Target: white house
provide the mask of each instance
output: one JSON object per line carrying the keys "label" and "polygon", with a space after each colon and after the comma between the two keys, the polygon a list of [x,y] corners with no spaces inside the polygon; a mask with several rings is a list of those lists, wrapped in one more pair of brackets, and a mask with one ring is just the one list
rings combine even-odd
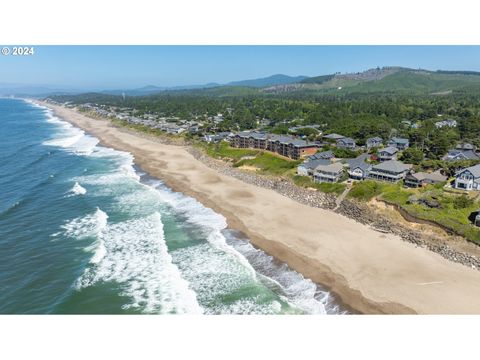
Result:
{"label": "white house", "polygon": [[480,190],[480,164],[467,168],[462,169],[455,174],[454,188],[459,189],[470,191],[471,190]]}

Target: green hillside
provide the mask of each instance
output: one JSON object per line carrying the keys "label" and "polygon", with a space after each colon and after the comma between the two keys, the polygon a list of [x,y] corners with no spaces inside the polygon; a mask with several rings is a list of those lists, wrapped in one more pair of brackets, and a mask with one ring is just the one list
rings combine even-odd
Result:
{"label": "green hillside", "polygon": [[400,71],[379,80],[373,81],[361,82],[353,86],[344,88],[345,92],[356,93],[392,92],[428,93],[452,91],[474,86],[480,88],[480,76],[476,75],[449,74],[433,72],[419,71]]}

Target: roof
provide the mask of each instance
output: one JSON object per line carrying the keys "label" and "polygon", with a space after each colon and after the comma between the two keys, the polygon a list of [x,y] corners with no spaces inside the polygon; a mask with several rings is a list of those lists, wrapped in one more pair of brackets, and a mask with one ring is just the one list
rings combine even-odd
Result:
{"label": "roof", "polygon": [[312,160],[307,162],[303,162],[302,164],[298,165],[308,169],[315,169],[317,166],[322,165],[327,165],[331,164],[331,161],[328,159],[315,159],[317,160]]}
{"label": "roof", "polygon": [[244,131],[236,134],[237,135],[241,137],[245,137],[246,138],[251,137],[257,139],[266,139],[267,135],[266,133],[256,132]]}
{"label": "roof", "polygon": [[410,164],[404,164],[403,162],[395,160],[389,160],[373,166],[372,169],[375,170],[389,171],[391,172],[400,173],[405,171],[411,168],[413,166]]}
{"label": "roof", "polygon": [[480,157],[472,150],[463,150],[451,149],[453,150],[449,150],[445,158],[448,160],[453,160],[453,158],[458,158],[458,157],[469,160],[475,160],[480,159]]}
{"label": "roof", "polygon": [[440,182],[446,181],[447,180],[447,176],[442,175],[439,171],[434,171],[436,172],[429,173],[423,172],[413,173],[409,175],[419,181],[428,180]]}
{"label": "roof", "polygon": [[308,157],[309,160],[324,159],[330,159],[334,157],[333,151],[329,150],[327,151],[325,151],[314,154]]}
{"label": "roof", "polygon": [[405,138],[394,137],[389,140],[392,142],[393,142],[401,144],[406,144],[410,141],[409,140]]}
{"label": "roof", "polygon": [[456,174],[457,175],[458,175],[463,172],[467,170],[476,178],[479,178],[480,176],[480,164],[477,164],[477,165],[459,170]]}
{"label": "roof", "polygon": [[351,170],[355,170],[353,169],[359,168],[363,171],[366,171],[372,168],[372,165],[363,161],[357,161],[353,160],[347,164],[349,164],[350,171]]}
{"label": "roof", "polygon": [[397,148],[392,146],[388,146],[388,147],[383,148],[378,151],[379,153],[384,152],[385,152],[392,155],[398,152],[398,150]]}
{"label": "roof", "polygon": [[346,137],[342,137],[337,140],[337,142],[342,142],[346,143],[355,144],[355,140],[351,138]]}
{"label": "roof", "polygon": [[325,135],[323,136],[324,138],[336,140],[344,138],[344,137],[345,136],[341,135],[335,133],[331,133],[333,134]]}
{"label": "roof", "polygon": [[359,168],[365,171],[370,169],[373,166],[370,164],[365,162],[365,160],[369,158],[369,154],[361,154],[356,158],[347,160],[347,163],[350,169],[352,170],[356,168]]}
{"label": "roof", "polygon": [[382,142],[383,140],[383,139],[377,136],[377,137],[368,138],[367,141],[368,142],[374,141],[377,142]]}
{"label": "roof", "polygon": [[343,165],[339,162],[335,162],[337,163],[333,163],[326,165],[318,165],[315,169],[315,170],[325,172],[330,172],[337,173],[342,171],[343,169]]}

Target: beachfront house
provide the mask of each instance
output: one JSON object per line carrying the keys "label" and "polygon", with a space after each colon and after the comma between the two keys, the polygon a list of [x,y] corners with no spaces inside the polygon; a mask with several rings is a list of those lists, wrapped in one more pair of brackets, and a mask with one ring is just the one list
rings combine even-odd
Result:
{"label": "beachfront house", "polygon": [[397,158],[398,149],[397,148],[392,146],[388,146],[388,147],[380,149],[378,152],[378,160],[381,162],[393,160],[396,160]]}
{"label": "beachfront house", "polygon": [[332,164],[324,165],[319,165],[313,170],[314,181],[319,183],[323,182],[334,183],[338,182],[342,177],[344,170],[343,164],[337,162]]}
{"label": "beachfront house", "polygon": [[480,164],[459,170],[455,175],[455,179],[453,187],[457,189],[466,190],[468,191],[473,190],[480,190]]}
{"label": "beachfront house", "polygon": [[395,147],[400,150],[404,150],[409,147],[409,140],[405,138],[393,137],[388,141],[388,146]]}
{"label": "beachfront house", "polygon": [[371,137],[373,138],[368,138],[366,141],[366,145],[367,149],[370,149],[380,147],[383,145],[383,141],[382,138],[378,137]]}
{"label": "beachfront house", "polygon": [[405,164],[399,161],[395,160],[389,160],[373,166],[369,172],[368,178],[376,180],[391,182],[397,182],[405,178],[407,174],[412,167],[412,164]]}
{"label": "beachfront house", "polygon": [[351,138],[346,137],[342,137],[336,141],[336,147],[342,149],[355,150],[356,146],[355,140]]}
{"label": "beachfront house", "polygon": [[357,159],[352,159],[347,162],[348,164],[348,168],[347,172],[350,178],[356,180],[363,180],[367,178],[370,170],[371,170],[372,166],[371,164],[367,163],[363,159],[355,158]]}
{"label": "beachfront house", "polygon": [[421,172],[413,173],[411,172],[405,176],[404,185],[410,187],[420,187],[425,186],[429,184],[435,184],[447,181],[447,176],[442,175],[439,170],[431,173]]}
{"label": "beachfront house", "polygon": [[300,164],[297,168],[297,174],[303,176],[313,176],[314,171],[317,166],[322,165],[328,165],[332,162],[328,159],[315,159],[317,160],[312,160],[306,161]]}

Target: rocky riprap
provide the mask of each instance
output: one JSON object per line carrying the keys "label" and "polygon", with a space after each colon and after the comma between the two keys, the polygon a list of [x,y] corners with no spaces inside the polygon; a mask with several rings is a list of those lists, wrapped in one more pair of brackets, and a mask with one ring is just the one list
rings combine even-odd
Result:
{"label": "rocky riprap", "polygon": [[335,200],[337,199],[333,195],[298,187],[289,180],[259,175],[240,170],[234,167],[233,164],[220,160],[214,159],[203,153],[197,149],[189,146],[188,150],[195,158],[211,168],[223,174],[230,176],[247,183],[275,191],[289,198],[302,204],[314,207],[326,209],[333,209],[336,205]]}
{"label": "rocky riprap", "polygon": [[336,210],[336,212],[363,224],[371,226],[374,229],[381,232],[395,234],[405,241],[409,242],[437,253],[448,260],[456,262],[475,269],[480,270],[480,259],[474,256],[455,250],[443,242],[437,239],[429,241],[419,232],[407,228],[399,224],[395,223],[380,215],[372,211],[369,207],[364,204],[349,200],[344,200]]}

